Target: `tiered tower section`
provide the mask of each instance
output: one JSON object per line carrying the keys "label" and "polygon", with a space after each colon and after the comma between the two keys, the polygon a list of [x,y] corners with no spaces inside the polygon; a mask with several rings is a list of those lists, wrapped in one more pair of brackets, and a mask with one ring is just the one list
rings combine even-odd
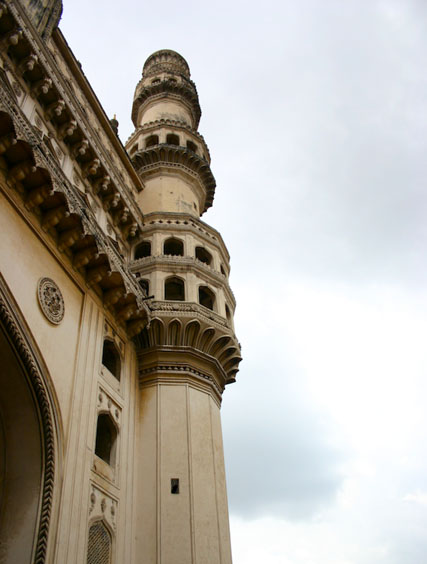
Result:
{"label": "tiered tower section", "polygon": [[222,393],[226,384],[234,381],[240,359],[240,346],[234,334],[233,317],[236,302],[228,283],[229,255],[219,233],[200,220],[200,215],[212,204],[215,188],[208,147],[197,129],[201,113],[196,89],[186,61],[175,51],[163,50],[150,55],[144,66],[142,79],[136,88],[132,116],[136,129],[125,146],[145,187],[138,195],[139,204],[145,215],[145,225],[134,247],[131,268],[147,293],[151,296],[152,323],[138,337],[139,378],[141,390],[138,465],[141,478],[138,483],[138,553],[142,554],[141,563],[230,564],[231,558],[220,413]]}

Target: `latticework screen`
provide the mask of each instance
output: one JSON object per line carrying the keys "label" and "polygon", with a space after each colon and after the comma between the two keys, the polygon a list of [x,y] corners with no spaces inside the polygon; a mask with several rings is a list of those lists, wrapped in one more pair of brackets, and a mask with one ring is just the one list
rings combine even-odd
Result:
{"label": "latticework screen", "polygon": [[87,564],[111,564],[111,537],[108,531],[102,522],[98,521],[92,525],[89,530]]}

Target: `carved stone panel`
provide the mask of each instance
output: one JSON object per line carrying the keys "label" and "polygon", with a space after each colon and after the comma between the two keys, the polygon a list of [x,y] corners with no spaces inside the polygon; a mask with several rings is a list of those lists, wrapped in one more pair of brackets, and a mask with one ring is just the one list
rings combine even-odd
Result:
{"label": "carved stone panel", "polygon": [[44,314],[49,321],[54,324],[59,324],[64,317],[65,309],[64,299],[60,290],[56,283],[51,278],[44,277],[39,280],[38,285],[38,298],[40,306]]}

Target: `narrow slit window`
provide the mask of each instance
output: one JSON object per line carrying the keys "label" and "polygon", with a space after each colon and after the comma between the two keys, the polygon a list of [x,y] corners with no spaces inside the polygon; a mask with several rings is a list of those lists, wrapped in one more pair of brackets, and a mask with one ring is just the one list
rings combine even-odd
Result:
{"label": "narrow slit window", "polygon": [[179,479],[175,478],[171,479],[171,494],[179,494]]}

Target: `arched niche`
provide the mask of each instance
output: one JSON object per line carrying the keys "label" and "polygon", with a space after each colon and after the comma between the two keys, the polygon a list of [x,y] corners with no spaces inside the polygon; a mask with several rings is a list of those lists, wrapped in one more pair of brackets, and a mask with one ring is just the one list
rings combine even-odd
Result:
{"label": "arched niche", "polygon": [[171,237],[173,238],[168,238],[164,243],[164,249],[163,251],[165,255],[179,256],[183,256],[184,254],[184,245],[182,240],[175,238]]}
{"label": "arched niche", "polygon": [[185,285],[184,281],[180,278],[176,277],[170,277],[165,280],[165,287],[164,291],[165,295],[165,300],[181,301],[185,301]]}
{"label": "arched niche", "polygon": [[206,286],[200,286],[199,289],[199,303],[205,307],[211,310],[215,309],[214,308],[215,300],[215,294]]}
{"label": "arched niche", "polygon": [[139,260],[137,259],[145,258],[151,256],[151,242],[149,241],[141,241],[136,247],[134,253],[134,260]]}
{"label": "arched niche", "polygon": [[0,541],[2,562],[26,564],[45,561],[50,519],[55,473],[55,434],[53,412],[50,399],[45,382],[46,378],[40,357],[28,329],[2,279],[0,279],[0,359],[2,367],[0,374]]}

